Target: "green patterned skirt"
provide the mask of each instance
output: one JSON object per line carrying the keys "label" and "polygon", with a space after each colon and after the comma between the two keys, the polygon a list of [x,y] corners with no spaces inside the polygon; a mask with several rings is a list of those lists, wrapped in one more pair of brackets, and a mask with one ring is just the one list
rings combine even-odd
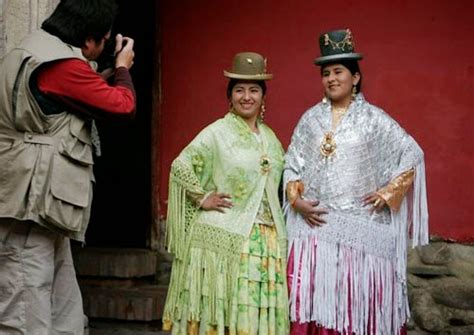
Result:
{"label": "green patterned skirt", "polygon": [[[186,288],[181,297],[180,302],[181,307],[179,320],[164,320],[164,330],[172,329],[172,334],[187,335],[191,334],[208,335],[215,334],[222,335],[227,334],[234,335],[287,335],[289,331],[288,298],[286,280],[286,261],[277,241],[277,233],[274,225],[254,224],[249,238],[244,244],[240,258],[236,287],[232,291],[231,305],[226,300],[226,292],[230,283],[226,273],[229,269],[224,261],[220,263],[219,256],[211,251],[195,248],[191,249],[189,263],[189,270],[186,282]],[[219,271],[215,278],[209,278],[206,274],[206,267],[214,267],[218,265]],[[215,309],[215,319],[211,320],[209,309]],[[217,301],[216,306],[209,306],[209,301]],[[210,295],[216,295],[218,299],[211,299]]]}

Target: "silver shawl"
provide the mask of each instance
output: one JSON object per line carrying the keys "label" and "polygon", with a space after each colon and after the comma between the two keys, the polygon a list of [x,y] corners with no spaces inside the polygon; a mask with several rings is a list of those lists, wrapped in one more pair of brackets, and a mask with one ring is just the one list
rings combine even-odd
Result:
{"label": "silver shawl", "polygon": [[[337,147],[334,155],[326,157],[321,154],[320,147],[324,134],[330,130],[332,119],[330,102],[324,100],[308,110],[301,118],[295,130],[287,153],[284,174],[284,186],[290,181],[301,180],[305,186],[304,198],[311,200],[319,200],[321,206],[330,211],[325,217],[327,224],[321,227],[312,228],[289,205],[285,205],[289,244],[289,250],[293,249],[295,262],[300,260],[300,268],[309,270],[317,262],[315,278],[302,278],[301,287],[292,287],[290,301],[292,321],[298,318],[300,322],[316,321],[320,325],[346,332],[351,319],[353,333],[363,334],[367,332],[369,314],[377,313],[377,334],[395,334],[407,320],[409,311],[406,295],[406,251],[409,231],[412,235],[413,245],[426,244],[428,240],[426,194],[423,152],[414,139],[403,130],[398,123],[379,108],[369,104],[360,93],[351,104],[348,111],[334,131],[334,140]],[[399,211],[392,213],[389,209],[373,214],[362,203],[363,197],[378,190],[403,172],[413,168],[415,172],[414,188],[405,198]],[[379,290],[383,291],[381,302],[384,311],[369,312],[371,302]],[[350,278],[348,285],[359,285],[359,287],[340,289],[345,282],[344,278]],[[318,241],[318,248],[310,247],[312,238]],[[313,279],[317,283],[314,293],[310,285]],[[350,291],[351,306],[346,302]],[[374,278],[383,278],[378,285]],[[297,305],[297,295],[301,303]]]}

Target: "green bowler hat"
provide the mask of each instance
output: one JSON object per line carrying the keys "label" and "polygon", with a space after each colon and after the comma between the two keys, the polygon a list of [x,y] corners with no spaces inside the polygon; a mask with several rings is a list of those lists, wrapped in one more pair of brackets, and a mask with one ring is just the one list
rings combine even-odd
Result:
{"label": "green bowler hat", "polygon": [[266,59],[261,55],[257,53],[251,52],[242,52],[236,54],[233,60],[232,67],[229,71],[224,70],[224,76],[230,78],[234,79],[251,80],[269,80],[273,78],[273,74],[266,73]]}
{"label": "green bowler hat", "polygon": [[355,53],[353,37],[351,32],[348,28],[344,30],[337,30],[328,32],[320,35],[319,41],[321,56],[313,61],[317,65],[321,65],[336,62],[340,60],[361,60],[363,57],[361,53]]}

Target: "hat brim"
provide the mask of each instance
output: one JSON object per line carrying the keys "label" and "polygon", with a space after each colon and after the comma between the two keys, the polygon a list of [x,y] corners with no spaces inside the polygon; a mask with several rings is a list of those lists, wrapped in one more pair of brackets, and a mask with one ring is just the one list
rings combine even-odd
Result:
{"label": "hat brim", "polygon": [[321,57],[318,58],[313,61],[317,65],[321,65],[338,61],[339,60],[359,60],[363,59],[363,55],[359,53],[349,53],[345,54],[342,54],[332,55]]}
{"label": "hat brim", "polygon": [[234,79],[251,80],[270,80],[273,78],[273,74],[264,74],[248,75],[232,73],[224,70],[224,76],[228,78]]}

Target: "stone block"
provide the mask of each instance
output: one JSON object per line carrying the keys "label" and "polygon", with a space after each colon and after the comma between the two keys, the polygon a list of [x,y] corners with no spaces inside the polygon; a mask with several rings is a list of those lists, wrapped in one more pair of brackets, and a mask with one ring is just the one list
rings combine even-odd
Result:
{"label": "stone block", "polygon": [[460,259],[458,259],[449,263],[448,266],[451,272],[456,277],[460,279],[471,280],[469,281],[474,281],[474,261],[472,262]]}
{"label": "stone block", "polygon": [[474,326],[465,326],[463,327],[451,327],[447,329],[440,332],[439,334],[442,335],[473,335],[474,333]]}
{"label": "stone block", "polygon": [[466,326],[467,325],[474,325],[474,310],[463,310],[452,308],[446,307],[447,314],[449,317],[449,323],[452,325]]}
{"label": "stone block", "polygon": [[428,291],[421,289],[413,289],[410,294],[411,298],[412,310],[413,318],[417,325],[423,330],[431,332],[438,332],[444,329],[448,326],[447,318],[443,313],[443,311],[435,302],[431,296]]}
{"label": "stone block", "polygon": [[434,300],[439,304],[458,309],[469,310],[474,310],[474,282],[450,277],[452,278],[441,278],[435,282],[431,289],[431,294]]}
{"label": "stone block", "polygon": [[455,245],[454,243],[449,246],[454,258],[469,262],[474,264],[474,245],[456,244]]}
{"label": "stone block", "polygon": [[433,265],[446,265],[452,259],[451,254],[449,244],[445,242],[437,242],[435,243],[431,243],[428,245],[419,248],[418,252],[421,260],[424,264]]}
{"label": "stone block", "polygon": [[421,264],[417,266],[411,266],[408,268],[408,272],[419,276],[437,277],[438,276],[450,276],[454,275],[450,268],[446,266],[427,265],[423,265]]}
{"label": "stone block", "polygon": [[407,334],[410,335],[431,335],[434,333],[424,331],[419,329],[414,329],[412,330],[408,330]]}
{"label": "stone block", "polygon": [[407,278],[407,280],[409,287],[418,288],[426,287],[430,284],[427,281],[415,275],[408,273]]}

